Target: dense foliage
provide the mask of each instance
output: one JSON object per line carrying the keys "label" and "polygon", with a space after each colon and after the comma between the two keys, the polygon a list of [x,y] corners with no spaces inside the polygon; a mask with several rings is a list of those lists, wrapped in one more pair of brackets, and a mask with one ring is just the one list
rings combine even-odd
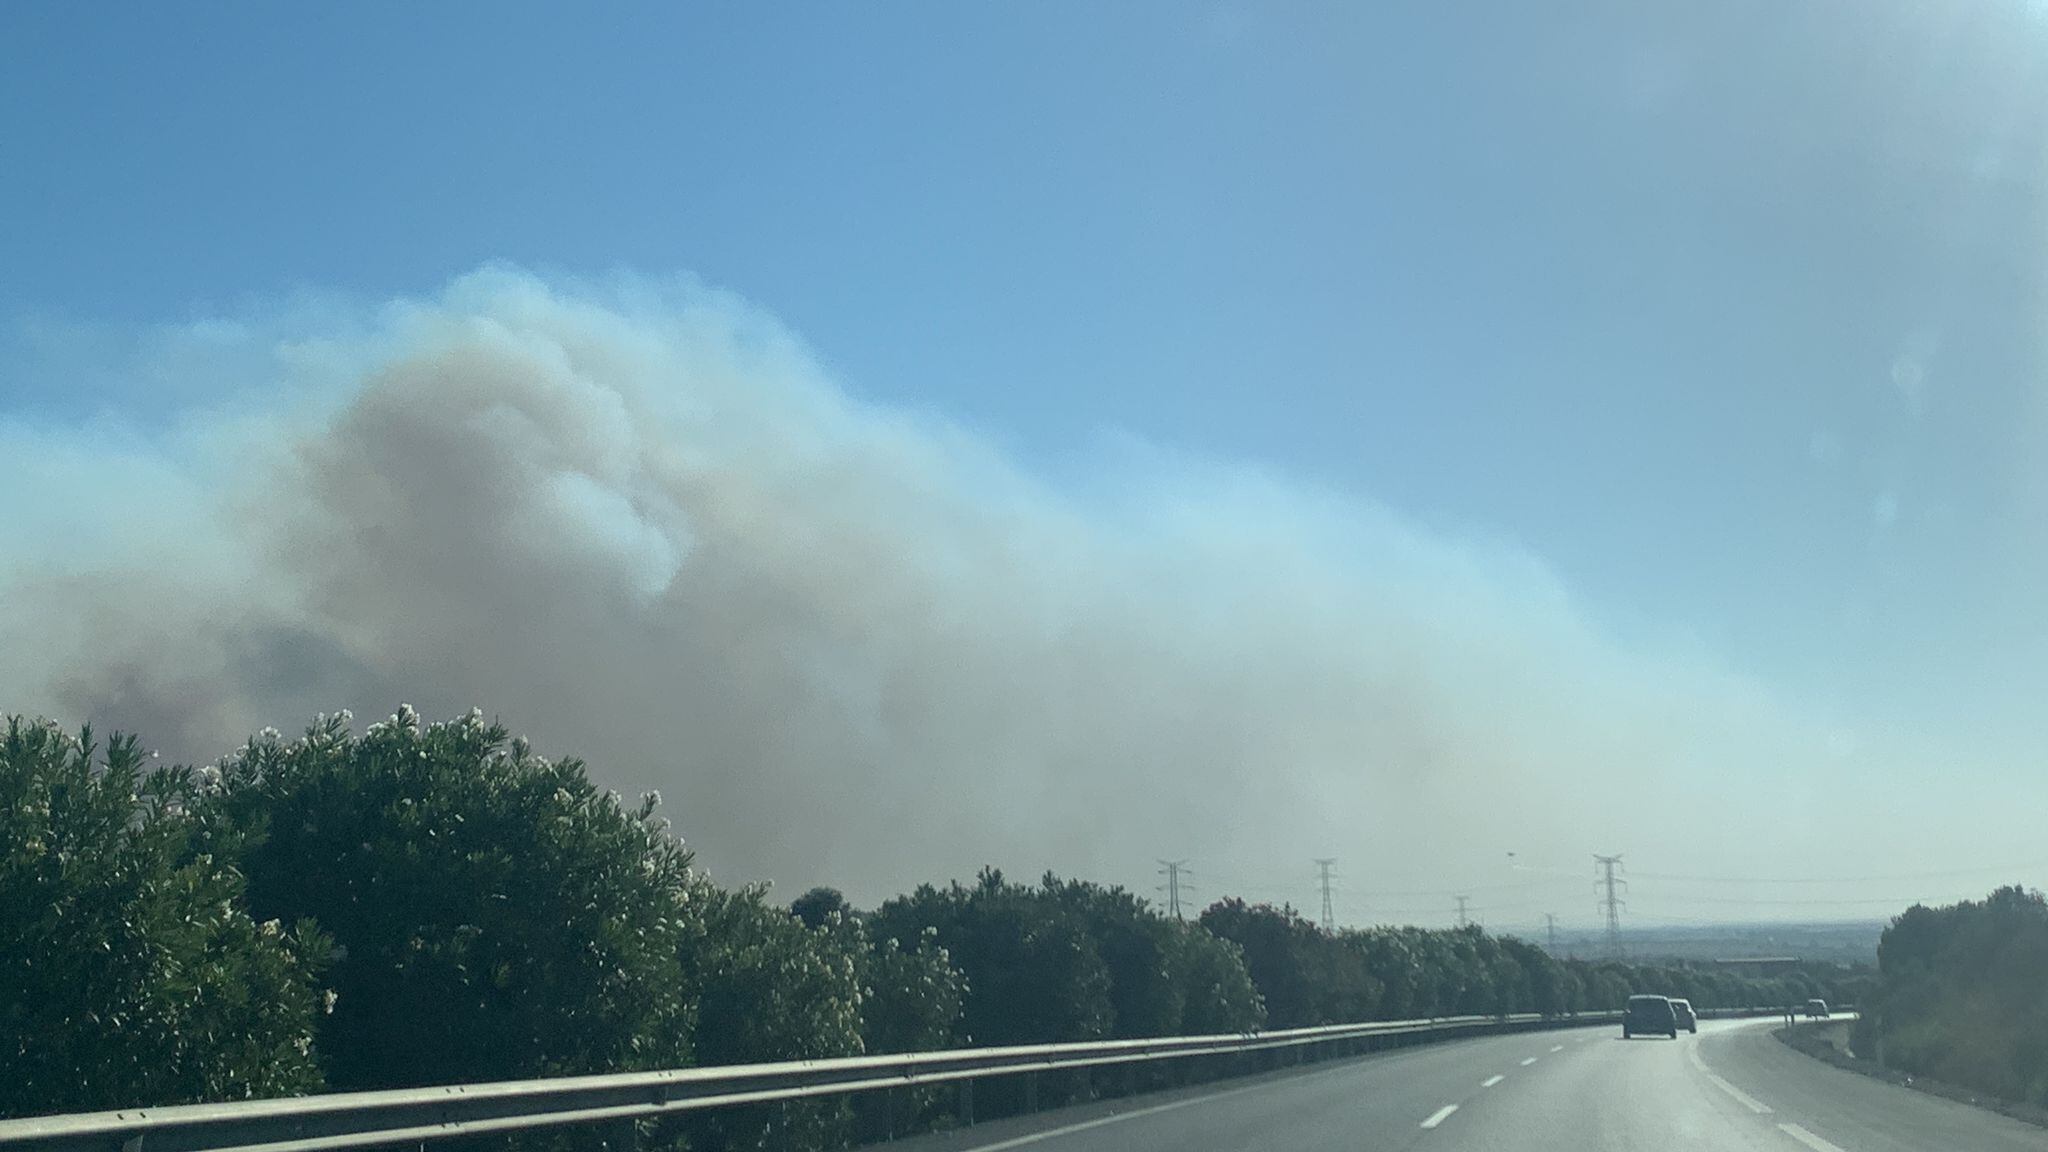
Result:
{"label": "dense foliage", "polygon": [[1705,968],[1559,960],[1520,939],[1492,935],[1475,926],[1455,929],[1392,927],[1326,932],[1289,908],[1224,899],[1203,912],[1200,924],[1214,934],[1237,944],[1265,1003],[1271,1027],[1298,1027],[1361,1020],[1535,1012],[1553,1014],[1618,1008],[1632,993],[1645,992],[1685,997],[1701,1008],[1781,1007],[1818,995],[1842,1001],[1855,1000],[1865,978],[1832,965],[1812,964],[1780,977],[1759,980]]}
{"label": "dense foliage", "polygon": [[864,1050],[875,1054],[926,1051],[955,1046],[967,992],[966,981],[932,931],[923,932],[907,943],[893,936],[877,936],[861,920],[844,916],[825,925],[844,953],[854,958],[862,995],[862,1038]]}
{"label": "dense foliage", "polygon": [[192,810],[202,803],[207,780],[187,769],[145,768],[134,740],[116,736],[100,748],[89,730],[74,737],[46,724],[10,719],[0,740],[0,1044],[0,1116],[295,1093],[320,1086],[313,1041],[320,994],[315,978],[327,948],[310,925],[253,920],[246,909],[241,878],[228,863],[194,848],[205,836]]}
{"label": "dense foliage", "polygon": [[[593,785],[580,761],[539,757],[480,715],[429,725],[406,709],[356,735],[347,716],[323,717],[296,740],[266,732],[214,768],[143,770],[133,741],[68,737],[45,724],[10,721],[0,763],[0,1114],[729,1062],[773,1061],[945,1047],[1237,1031],[1373,1019],[1611,1008],[1639,989],[1690,996],[1701,1007],[1781,1004],[1815,994],[1854,999],[1850,977],[1819,968],[1764,983],[1712,971],[1559,961],[1525,942],[1480,931],[1385,927],[1328,933],[1288,909],[1224,899],[1187,924],[1123,889],[1051,875],[1020,885],[987,868],[970,884],[926,885],[864,914],[826,887],[779,907],[761,888],[720,889],[697,871],[648,796],[629,804]],[[952,1096],[923,1089],[896,1097],[751,1106],[650,1127],[648,1146],[817,1148],[945,1121]],[[1059,1089],[1070,1097],[1096,1090],[1084,1076]]]}
{"label": "dense foliage", "polygon": [[811,889],[791,903],[790,913],[802,924],[829,939],[842,956],[849,957],[859,988],[862,1050],[873,1054],[932,1050],[952,1045],[966,994],[966,981],[936,939],[936,929],[928,927],[908,937],[908,944],[896,936],[878,937],[836,889],[823,887]]}
{"label": "dense foliage", "polygon": [[1881,938],[1879,949],[1880,988],[1864,1002],[1853,1045],[1857,1052],[1900,1070],[1974,1088],[2008,1100],[2048,1106],[2048,906],[2040,892],[2005,886],[1984,900],[1934,908],[1916,905],[1894,919]]}
{"label": "dense foliage", "polygon": [[1008,882],[999,870],[985,869],[973,885],[926,886],[884,904],[870,919],[877,932],[903,939],[929,933],[944,946],[968,982],[963,1041],[992,1045],[1173,1034],[1189,1030],[1242,1031],[1258,1027],[1262,1016],[1257,990],[1231,947],[1212,935],[1170,919],[1125,890],[1047,875],[1037,887]]}
{"label": "dense foliage", "polygon": [[340,947],[327,979],[337,998],[317,1040],[329,1085],[338,1090],[516,1078],[683,1063],[689,1056],[695,1003],[679,977],[678,949],[703,937],[703,886],[691,883],[687,855],[654,815],[655,797],[630,807],[592,785],[579,761],[541,758],[475,713],[455,723],[425,725],[408,709],[354,737],[344,716],[324,718],[297,741],[264,734],[221,765],[221,789],[208,803],[220,813],[218,854],[237,859],[248,879],[248,906],[256,918],[313,919]]}

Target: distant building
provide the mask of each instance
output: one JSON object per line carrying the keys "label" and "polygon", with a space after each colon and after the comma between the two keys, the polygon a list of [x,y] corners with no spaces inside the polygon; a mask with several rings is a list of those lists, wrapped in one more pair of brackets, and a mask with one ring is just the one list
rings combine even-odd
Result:
{"label": "distant building", "polygon": [[1773,956],[1769,957],[1749,957],[1715,958],[1711,963],[1715,966],[1744,976],[1763,977],[1778,975],[1791,970],[1799,964],[1799,958],[1790,956]]}

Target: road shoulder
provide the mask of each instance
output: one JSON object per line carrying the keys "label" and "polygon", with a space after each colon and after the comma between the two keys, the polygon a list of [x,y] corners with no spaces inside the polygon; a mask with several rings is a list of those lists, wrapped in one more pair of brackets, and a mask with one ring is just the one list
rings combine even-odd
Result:
{"label": "road shoulder", "polygon": [[1840,1069],[1901,1087],[1994,1113],[2038,1127],[2048,1128],[2048,1110],[2022,1102],[2006,1100],[1975,1089],[1892,1069],[1855,1055],[1820,1029],[1806,1024],[1773,1029],[1773,1036],[1793,1051]]}
{"label": "road shoulder", "polygon": [[1706,1068],[1772,1109],[1774,1121],[1793,1124],[1850,1152],[1925,1152],[1929,1150],[2048,1150],[2048,1131],[1984,1109],[1918,1092],[1834,1066],[1788,1047],[1772,1035],[1772,1025],[1730,1029],[1702,1037],[1701,1054]]}

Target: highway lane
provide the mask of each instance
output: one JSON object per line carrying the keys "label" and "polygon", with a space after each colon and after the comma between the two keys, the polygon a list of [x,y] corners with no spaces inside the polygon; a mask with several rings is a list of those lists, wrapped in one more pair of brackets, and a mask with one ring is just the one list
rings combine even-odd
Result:
{"label": "highway lane", "polygon": [[1612,1027],[1490,1037],[1390,1052],[1298,1071],[1003,1120],[969,1130],[897,1142],[911,1152],[1132,1152],[1407,1149],[1570,1150],[1768,1150],[1772,1152],[2048,1152],[2048,1130],[1833,1068],[1786,1048],[1768,1034],[1775,1021],[1709,1022],[1694,1037],[1622,1041]]}

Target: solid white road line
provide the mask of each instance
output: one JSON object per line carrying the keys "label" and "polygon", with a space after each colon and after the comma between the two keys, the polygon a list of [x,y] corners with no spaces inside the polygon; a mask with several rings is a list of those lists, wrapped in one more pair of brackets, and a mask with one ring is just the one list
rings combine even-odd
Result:
{"label": "solid white road line", "polygon": [[1072,1134],[1193,1105],[1211,1102],[1272,1087],[1270,1083],[1250,1085],[1215,1093],[1192,1097],[1118,1113],[974,1147],[963,1152],[1001,1152]]}
{"label": "solid white road line", "polygon": [[1490,1088],[1502,1082],[1506,1078],[1502,1075],[1496,1074],[1481,1083],[1482,1088]]}
{"label": "solid white road line", "polygon": [[1059,1127],[977,1147],[968,1152],[1001,1152],[1135,1118],[1166,1111],[1202,1101],[1193,1099],[1144,1108]]}
{"label": "solid white road line", "polygon": [[1779,1129],[1816,1152],[1845,1152],[1840,1147],[1816,1135],[1794,1123],[1779,1123]]}
{"label": "solid white road line", "polygon": [[1711,1072],[1706,1072],[1707,1078],[1723,1091],[1755,1113],[1768,1114],[1772,1109],[1719,1076]]}
{"label": "solid white road line", "polygon": [[1552,1053],[1562,1052],[1564,1046],[1560,1044],[1552,1047],[1548,1050]]}
{"label": "solid white road line", "polygon": [[1687,1050],[1689,1061],[1720,1089],[1757,1114],[1767,1114],[1772,1112],[1771,1108],[1713,1072],[1704,1062],[1699,1053],[1699,1045],[1695,1042],[1687,1045]]}
{"label": "solid white road line", "polygon": [[1420,1127],[1426,1130],[1435,1128],[1457,1110],[1459,1106],[1454,1103],[1443,1107],[1431,1114],[1428,1118],[1421,1122]]}
{"label": "solid white road line", "polygon": [[1532,1056],[1524,1059],[1519,1063],[1524,1067],[1532,1065],[1540,1058]]}

